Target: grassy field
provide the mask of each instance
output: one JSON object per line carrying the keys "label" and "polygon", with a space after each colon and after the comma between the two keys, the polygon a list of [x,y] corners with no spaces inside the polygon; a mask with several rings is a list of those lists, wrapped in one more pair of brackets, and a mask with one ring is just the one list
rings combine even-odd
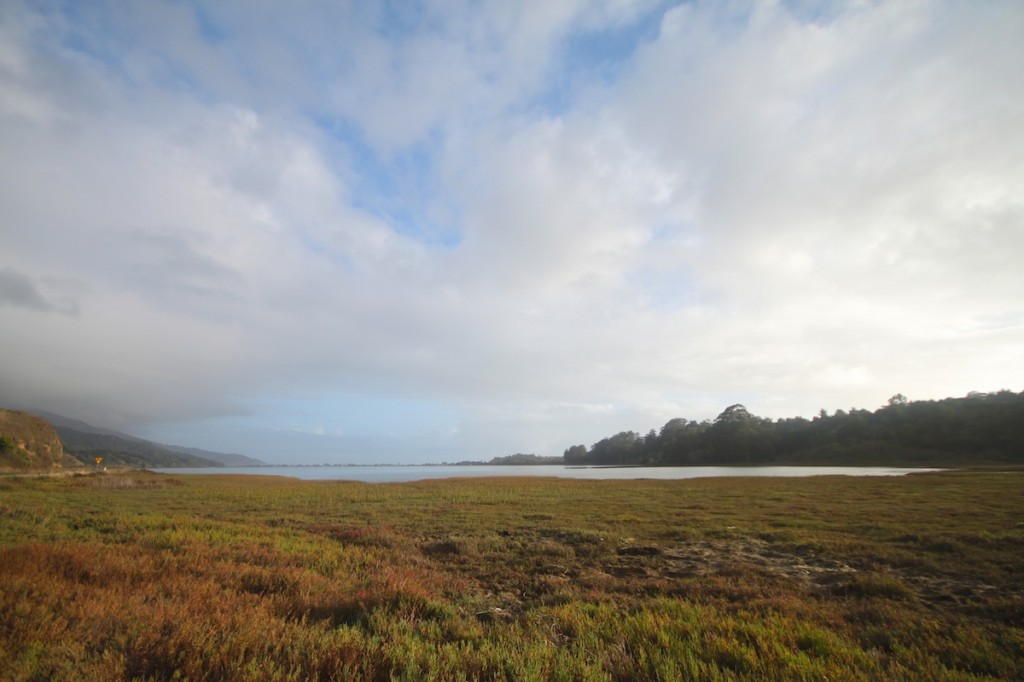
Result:
{"label": "grassy field", "polygon": [[377,485],[251,477],[98,474],[60,479],[0,479],[0,677],[6,680],[669,680],[1024,679],[1024,473],[950,472],[897,478],[717,479],[670,481],[581,481],[546,479],[470,479]]}

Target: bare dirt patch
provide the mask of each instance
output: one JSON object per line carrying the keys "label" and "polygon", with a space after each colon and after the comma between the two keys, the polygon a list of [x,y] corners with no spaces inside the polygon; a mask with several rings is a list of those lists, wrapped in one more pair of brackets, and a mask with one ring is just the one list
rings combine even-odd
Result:
{"label": "bare dirt patch", "polygon": [[811,554],[783,550],[757,539],[722,541],[704,541],[678,546],[665,552],[668,574],[680,577],[698,577],[725,571],[732,571],[739,567],[756,569],[811,585],[820,585],[833,581],[837,578],[855,573],[858,569],[840,561],[818,557]]}
{"label": "bare dirt patch", "polygon": [[1000,588],[983,580],[963,575],[952,576],[916,571],[907,567],[872,565],[857,559],[847,561],[820,556],[810,550],[781,548],[759,539],[741,539],[697,541],[668,547],[642,546],[626,546],[616,549],[615,558],[601,566],[601,570],[616,578],[675,579],[699,579],[715,576],[767,575],[798,583],[807,591],[824,596],[882,597],[913,600],[937,606],[971,606],[997,598],[1020,598],[1024,590]]}

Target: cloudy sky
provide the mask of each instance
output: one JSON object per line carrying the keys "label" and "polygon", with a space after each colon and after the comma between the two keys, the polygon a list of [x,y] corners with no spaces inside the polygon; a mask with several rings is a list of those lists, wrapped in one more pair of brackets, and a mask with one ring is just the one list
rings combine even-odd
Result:
{"label": "cloudy sky", "polygon": [[897,391],[919,400],[1024,386],[1024,4],[1017,0],[765,1],[552,0],[322,1],[1,1],[0,21],[0,405],[40,408],[166,442],[249,454],[271,462],[438,462],[529,452],[547,455],[627,429],[646,432],[673,417],[712,418],[733,402],[770,418],[881,405]]}

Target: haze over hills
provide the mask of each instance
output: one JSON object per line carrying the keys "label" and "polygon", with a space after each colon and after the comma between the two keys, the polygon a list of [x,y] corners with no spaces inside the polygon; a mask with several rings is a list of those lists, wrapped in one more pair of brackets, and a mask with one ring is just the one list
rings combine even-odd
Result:
{"label": "haze over hills", "polygon": [[41,410],[31,410],[32,414],[45,419],[52,424],[68,452],[87,463],[91,463],[95,457],[100,456],[108,463],[118,465],[156,467],[208,467],[231,466],[261,466],[265,462],[236,453],[224,453],[182,446],[158,443],[113,430],[92,425],[80,420]]}

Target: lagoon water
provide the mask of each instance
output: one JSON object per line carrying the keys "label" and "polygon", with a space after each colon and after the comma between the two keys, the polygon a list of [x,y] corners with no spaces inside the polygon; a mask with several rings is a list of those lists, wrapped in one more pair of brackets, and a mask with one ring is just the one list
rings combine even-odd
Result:
{"label": "lagoon water", "polygon": [[941,470],[930,468],[788,466],[722,467],[584,467],[557,465],[499,466],[485,465],[472,466],[446,465],[393,465],[389,466],[282,466],[154,469],[160,473],[283,476],[306,480],[345,480],[371,483],[408,482],[430,479],[473,477],[552,477],[599,480],[622,480],[649,479],[670,480],[715,477],[802,477],[828,475],[869,476],[898,476],[913,473]]}

